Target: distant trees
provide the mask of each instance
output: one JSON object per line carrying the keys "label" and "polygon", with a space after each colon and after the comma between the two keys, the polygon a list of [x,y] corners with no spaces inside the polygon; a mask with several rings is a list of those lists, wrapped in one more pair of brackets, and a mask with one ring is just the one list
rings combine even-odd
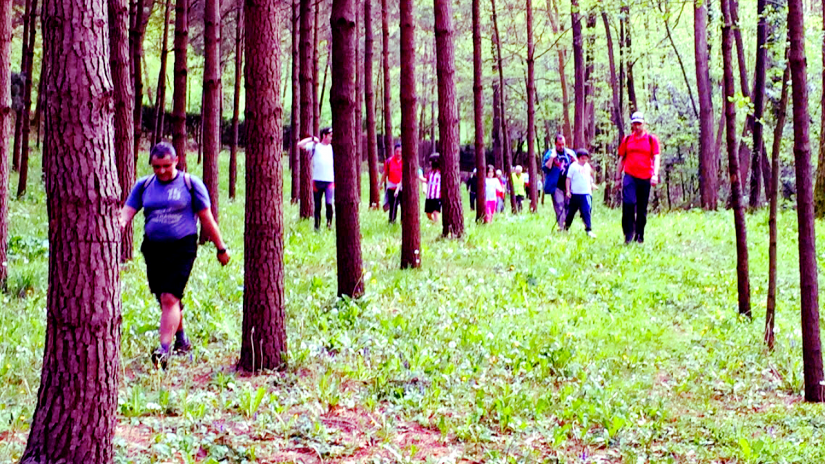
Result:
{"label": "distant trees", "polygon": [[584,127],[585,123],[585,90],[584,86],[585,80],[583,41],[579,0],[571,0],[572,16],[572,29],[575,79],[574,80],[574,117],[573,144],[575,148],[584,147],[585,139]]}
{"label": "distant trees", "polygon": [[301,87],[300,72],[301,56],[299,52],[299,46],[301,34],[300,21],[300,0],[291,0],[291,27],[292,31],[291,58],[292,70],[291,74],[292,86],[292,99],[290,115],[290,149],[289,154],[291,178],[291,204],[300,202],[301,172],[300,166],[301,158],[300,150],[298,144],[302,137],[299,110],[301,107]]}
{"label": "distant trees", "polygon": [[165,5],[164,22],[160,60],[160,70],[158,76],[155,115],[155,123],[153,133],[153,144],[159,143],[163,138],[166,101],[166,84],[168,53],[168,35],[170,19],[171,5],[172,0],[165,0]]}
{"label": "distant trees", "polygon": [[393,150],[393,133],[391,95],[391,85],[389,57],[389,34],[388,11],[387,0],[381,0],[382,12],[381,10],[382,26],[382,58],[383,92],[383,105],[384,133],[384,159],[389,158]]}
{"label": "distant trees", "polygon": [[[300,91],[300,117],[299,126],[305,136],[318,135],[312,133],[314,122],[314,89],[315,83],[313,79],[312,64],[312,21],[311,16],[313,0],[300,0],[300,62],[299,69],[301,86]],[[300,158],[297,163],[300,170],[300,186],[299,190],[300,202],[300,219],[307,219],[313,216],[314,209],[311,185],[311,175],[310,154],[305,150],[300,150]]]}
{"label": "distant trees", "polygon": [[[242,39],[242,22],[243,2],[238,0],[237,5],[235,45],[234,95],[233,100],[232,133],[230,148],[229,171],[229,179],[228,194],[230,199],[235,199],[236,195],[237,171],[237,153],[239,129],[240,97],[242,74],[243,52]],[[295,115],[296,103],[296,96],[293,96],[293,113],[292,117],[293,121],[297,121],[297,116]],[[292,169],[293,171],[293,193],[295,188],[295,172],[296,166],[293,161]],[[298,135],[294,133],[292,139],[294,143]],[[290,153],[297,159],[297,154]],[[293,133],[298,130],[293,127]],[[294,75],[292,80],[297,81]],[[293,54],[293,61],[295,58],[295,54]],[[295,87],[293,84],[293,92]]]}
{"label": "distant trees", "polygon": [[189,6],[189,0],[176,0],[175,13],[175,37],[174,41],[175,53],[172,125],[173,139],[173,145],[178,156],[178,168],[185,171],[187,169],[186,154],[187,133],[186,128],[187,75],[188,71],[187,61],[188,35],[189,26],[188,22]]}
{"label": "distant trees", "polygon": [[717,186],[718,172],[718,155],[714,147],[713,134],[714,136],[713,117],[712,92],[710,80],[708,42],[708,0],[694,0],[694,41],[695,63],[700,112],[699,121],[699,173],[700,195],[702,207],[707,210],[715,210],[717,206],[718,190]]}
{"label": "distant trees", "polygon": [[376,105],[373,67],[374,61],[374,36],[372,20],[372,0],[364,0],[364,35],[365,39],[364,76],[367,134],[366,149],[368,161],[369,177],[369,201],[370,209],[378,209],[381,202],[381,195],[379,189],[378,156],[377,147],[376,113]]}
{"label": "distant trees", "polygon": [[18,116],[22,119],[20,133],[20,144],[19,173],[17,195],[19,197],[25,194],[27,187],[29,164],[29,155],[30,117],[34,53],[37,19],[37,10],[38,0],[29,0],[29,12],[27,20],[28,27],[24,26],[23,71],[24,76],[23,107]]}

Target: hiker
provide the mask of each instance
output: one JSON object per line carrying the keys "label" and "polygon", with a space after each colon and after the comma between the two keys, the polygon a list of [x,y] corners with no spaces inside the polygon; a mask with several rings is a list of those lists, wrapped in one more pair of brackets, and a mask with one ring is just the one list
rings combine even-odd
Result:
{"label": "hiker", "polygon": [[403,165],[402,162],[402,150],[400,142],[395,144],[393,155],[385,161],[384,168],[384,173],[381,182],[385,189],[385,210],[389,210],[389,223],[393,225],[396,221],[401,198],[400,195],[402,184]]}
{"label": "hiker", "polygon": [[434,153],[430,158],[431,168],[426,178],[426,187],[425,212],[429,220],[434,223],[438,223],[438,218],[442,208],[441,199],[441,182],[440,159],[438,153]]}
{"label": "hiker", "polygon": [[526,196],[525,184],[527,179],[527,174],[523,173],[523,169],[521,165],[515,165],[513,176],[513,190],[512,194],[514,195],[516,202],[516,208],[517,212],[521,212],[523,202]]}
{"label": "hiker", "polygon": [[488,165],[487,169],[487,173],[485,181],[485,223],[491,223],[497,207],[498,192],[503,192],[503,187],[499,179],[495,175],[495,169],[493,165]]}
{"label": "hiker", "polygon": [[217,247],[217,260],[224,266],[229,262],[230,256],[210,209],[210,199],[207,189],[201,180],[189,174],[177,170],[178,157],[172,145],[162,141],[151,149],[149,162],[155,174],[137,180],[121,212],[119,225],[124,228],[129,224],[139,210],[143,209],[145,218],[144,235],[141,251],[145,258],[149,288],[161,305],[160,336],[160,347],[155,350],[151,357],[153,363],[165,369],[172,350],[177,353],[185,353],[191,349],[191,344],[184,332],[181,301],[197,254],[197,219],[199,219],[206,234]]}
{"label": "hiker", "polygon": [[[658,138],[646,131],[644,117],[641,112],[634,112],[631,116],[631,125],[632,133],[624,138],[619,147],[618,153],[620,157],[616,180],[617,188],[621,188],[623,205],[622,218],[622,226],[625,238],[625,245],[635,241],[643,244],[648,204],[651,187],[657,185],[659,181],[658,176],[660,164],[660,146]],[[625,177],[620,178],[622,171]]]}
{"label": "hiker", "polygon": [[558,229],[563,230],[568,206],[568,202],[566,194],[566,179],[570,165],[576,162],[576,157],[575,152],[571,149],[566,147],[566,141],[564,135],[558,133],[555,138],[555,146],[545,154],[542,164],[542,169],[545,174],[544,189],[544,193],[551,196],[553,203]]}
{"label": "hiker", "polygon": [[477,169],[474,168],[471,174],[466,182],[469,194],[470,209],[475,210],[477,195]]}
{"label": "hiker", "polygon": [[298,148],[307,150],[311,152],[311,161],[314,202],[314,230],[320,230],[321,214],[321,201],[324,196],[326,207],[326,224],[328,229],[332,228],[334,196],[334,158],[331,143],[333,134],[330,126],[320,130],[320,140],[316,137],[308,137],[298,142]]}
{"label": "hiker", "polygon": [[577,161],[570,166],[565,180],[566,186],[566,196],[569,201],[569,205],[564,226],[565,231],[569,230],[575,217],[576,213],[580,211],[582,219],[585,225],[585,230],[587,235],[592,238],[596,237],[592,230],[591,220],[592,204],[592,191],[595,184],[592,173],[592,168],[588,161],[590,157],[588,150],[581,149],[576,151],[577,157]]}
{"label": "hiker", "polygon": [[497,169],[495,173],[496,178],[498,178],[502,186],[503,190],[497,193],[497,204],[496,213],[503,213],[505,208],[505,193],[508,187],[508,184],[501,170]]}

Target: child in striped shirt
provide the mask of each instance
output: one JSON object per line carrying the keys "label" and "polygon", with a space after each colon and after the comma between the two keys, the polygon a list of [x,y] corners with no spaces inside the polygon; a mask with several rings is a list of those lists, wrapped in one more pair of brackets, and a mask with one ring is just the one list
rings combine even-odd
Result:
{"label": "child in striped shirt", "polygon": [[425,211],[429,220],[434,223],[438,222],[439,213],[441,212],[441,183],[440,160],[438,154],[433,154],[430,158],[431,168],[426,178],[426,188]]}

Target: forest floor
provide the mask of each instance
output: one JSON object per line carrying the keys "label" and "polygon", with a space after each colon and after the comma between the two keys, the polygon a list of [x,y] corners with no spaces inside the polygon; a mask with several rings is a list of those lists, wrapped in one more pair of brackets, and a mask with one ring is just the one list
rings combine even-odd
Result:
{"label": "forest floor", "polygon": [[[195,346],[191,357],[175,358],[166,373],[153,369],[147,356],[156,347],[159,310],[147,287],[141,256],[123,269],[122,372],[115,462],[400,463],[528,463],[539,462],[620,463],[825,462],[825,415],[822,407],[801,402],[802,368],[795,214],[790,209],[780,216],[777,347],[769,353],[762,342],[767,274],[767,216],[764,211],[748,216],[754,321],[737,316],[734,232],[731,213],[675,212],[651,216],[645,245],[622,246],[619,212],[597,205],[594,214],[595,239],[587,238],[578,220],[569,234],[554,232],[550,201],[535,215],[498,215],[492,225],[476,226],[467,210],[467,235],[459,241],[439,239],[440,228],[422,219],[422,270],[399,271],[401,227],[388,225],[384,213],[361,212],[367,295],[357,302],[336,299],[335,232],[313,232],[311,222],[298,222],[296,206],[285,206],[285,276],[289,367],[285,372],[251,376],[235,372],[240,343],[243,281],[243,183],[236,202],[220,197],[220,225],[234,255],[231,265],[221,269],[210,246],[202,248],[186,294],[186,328]],[[35,404],[44,342],[48,250],[44,192],[38,184],[25,198],[11,201],[11,253],[9,291],[0,298],[0,463],[16,462],[22,453]]]}

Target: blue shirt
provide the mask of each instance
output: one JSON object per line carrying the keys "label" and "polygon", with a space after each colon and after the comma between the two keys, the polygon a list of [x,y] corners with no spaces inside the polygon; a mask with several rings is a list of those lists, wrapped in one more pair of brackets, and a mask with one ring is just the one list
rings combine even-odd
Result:
{"label": "blue shirt", "polygon": [[144,229],[146,237],[154,241],[168,241],[181,239],[189,235],[197,234],[197,222],[196,213],[210,207],[210,201],[207,189],[201,180],[190,175],[192,192],[187,188],[183,173],[179,172],[175,178],[167,182],[163,182],[154,177],[144,189],[147,178],[152,176],[143,177],[137,181],[125,204],[137,210],[144,209],[145,223]]}
{"label": "blue shirt", "polygon": [[[546,175],[545,176],[544,190],[546,194],[551,194],[555,192],[556,188],[561,188],[563,191],[566,187],[564,184],[570,164],[576,160],[575,152],[566,147],[560,155],[556,153],[556,148],[547,151],[542,161],[542,168]],[[560,164],[562,165],[562,170],[554,164],[552,169],[548,169],[546,165],[550,158],[559,157]]]}

